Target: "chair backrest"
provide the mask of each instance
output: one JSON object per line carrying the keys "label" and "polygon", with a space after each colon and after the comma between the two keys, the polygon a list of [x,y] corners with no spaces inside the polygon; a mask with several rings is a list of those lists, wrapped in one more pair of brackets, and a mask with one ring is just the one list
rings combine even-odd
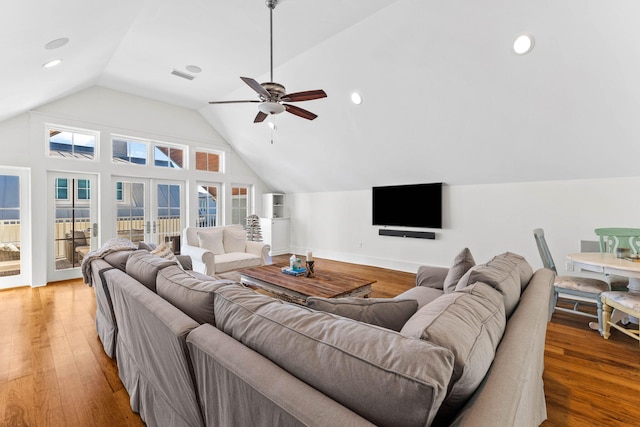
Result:
{"label": "chair backrest", "polygon": [[600,252],[607,252],[614,253],[618,248],[629,249],[636,254],[640,253],[640,229],[634,228],[599,228],[594,230],[600,241]]}
{"label": "chair backrest", "polygon": [[557,275],[556,267],[547,244],[544,235],[544,231],[539,228],[534,229],[534,236],[540,256],[542,260],[544,267],[551,270]]}

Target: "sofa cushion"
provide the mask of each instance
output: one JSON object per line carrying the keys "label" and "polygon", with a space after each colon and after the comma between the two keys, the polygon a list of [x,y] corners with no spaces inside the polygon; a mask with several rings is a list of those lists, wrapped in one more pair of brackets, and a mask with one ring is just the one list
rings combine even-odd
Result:
{"label": "sofa cushion", "polygon": [[220,287],[234,282],[227,280],[217,280],[203,281],[198,277],[175,266],[170,266],[159,271],[156,284],[158,295],[168,301],[173,305],[178,308],[200,324],[207,323],[215,325],[214,314],[214,291]]}
{"label": "sofa cushion", "polygon": [[418,304],[418,310],[423,306],[429,303],[435,299],[443,295],[443,290],[430,287],[422,286],[417,286],[412,288],[393,298],[396,299],[409,299],[416,300]]}
{"label": "sofa cushion", "polygon": [[478,282],[459,291],[444,295],[423,307],[405,324],[401,331],[405,335],[426,340],[451,350],[455,357],[453,374],[451,380],[448,393],[439,411],[435,425],[445,425],[451,416],[455,414],[475,391],[485,376],[494,358],[496,349],[504,333],[506,321],[502,295],[488,285]]}
{"label": "sofa cushion", "polygon": [[359,298],[355,297],[335,298],[308,297],[306,301],[307,306],[315,310],[327,312],[359,321],[397,331],[399,331],[405,323],[418,309],[418,301],[410,299],[370,298]]}
{"label": "sofa cushion", "polygon": [[112,266],[122,271],[126,271],[126,264],[129,257],[132,253],[132,251],[116,251],[106,255],[103,259]]}
{"label": "sofa cushion", "polygon": [[176,265],[175,261],[169,260],[155,256],[145,250],[137,250],[132,252],[127,261],[125,270],[127,274],[153,291],[156,292],[156,279],[158,271],[169,266]]}
{"label": "sofa cushion", "polygon": [[216,255],[215,260],[216,268],[216,274],[237,270],[250,267],[261,266],[261,257],[253,254],[242,252],[234,252],[232,253],[227,253],[220,255]]}
{"label": "sofa cushion", "polygon": [[198,242],[198,246],[202,248],[211,251],[214,255],[225,254],[225,249],[223,243],[223,228],[206,228],[197,232]]}
{"label": "sofa cushion", "polygon": [[150,251],[150,254],[168,260],[172,261],[181,268],[183,268],[175,255],[165,242],[160,243],[154,250]]}
{"label": "sofa cushion", "polygon": [[526,260],[525,258],[517,254],[509,252],[505,252],[497,257],[503,257],[509,260],[515,264],[518,270],[520,277],[521,290],[524,291],[524,290],[530,281],[533,276],[533,270],[530,264]]}
{"label": "sofa cushion", "polygon": [[461,278],[455,290],[462,290],[467,286],[478,282],[482,282],[487,284],[499,291],[503,296],[503,300],[507,317],[509,318],[517,305],[521,294],[521,287],[520,272],[517,266],[512,261],[505,257],[494,257],[487,263],[474,266]]}
{"label": "sofa cushion", "polygon": [[416,275],[416,286],[421,287],[428,287],[442,290],[444,281],[448,273],[448,268],[444,267],[430,266],[426,265],[422,265],[418,267]]}
{"label": "sofa cushion", "polygon": [[449,293],[455,291],[458,282],[471,267],[475,266],[475,261],[469,249],[465,247],[455,258],[452,266],[448,271],[443,284],[443,289],[445,293]]}
{"label": "sofa cushion", "polygon": [[236,252],[240,252],[244,253],[246,250],[246,231],[241,227],[243,226],[233,227],[229,226],[224,228],[223,235],[224,250],[228,253]]}
{"label": "sofa cushion", "polygon": [[214,296],[215,304],[214,314],[217,328],[269,359],[301,380],[365,418],[378,425],[426,426],[430,424],[444,397],[452,373],[453,355],[449,350],[425,341],[407,337],[389,330],[276,300],[238,285],[220,287]]}

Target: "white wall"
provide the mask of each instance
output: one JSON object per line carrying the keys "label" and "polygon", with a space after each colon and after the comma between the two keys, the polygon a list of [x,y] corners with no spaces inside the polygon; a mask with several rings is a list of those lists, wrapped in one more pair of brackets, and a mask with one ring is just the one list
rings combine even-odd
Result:
{"label": "white wall", "polygon": [[[509,251],[523,255],[536,268],[543,267],[533,237],[533,228],[543,228],[559,274],[574,274],[565,272],[566,255],[580,250],[580,240],[597,240],[593,230],[600,227],[640,227],[640,177],[634,178],[623,178],[478,185],[445,186],[443,193],[443,230],[436,230],[436,240],[378,236],[379,227],[371,225],[371,191],[289,194],[287,198],[291,220],[291,248],[295,253],[304,254],[308,248],[314,251],[314,256],[414,272],[420,264],[449,266],[457,253],[464,247],[469,247],[476,261],[481,263],[502,252]],[[416,200],[414,209],[420,209]]]}
{"label": "white wall", "polygon": [[[195,185],[197,181],[222,182],[225,200],[231,200],[231,185],[238,184],[253,186],[256,192],[254,211],[260,212],[262,208],[262,193],[270,191],[261,180],[209,124],[195,111],[99,87],[93,87],[38,108],[31,112],[0,123],[0,166],[21,167],[29,169],[31,186],[30,191],[32,204],[31,217],[32,235],[30,245],[38,249],[22,255],[32,259],[33,267],[30,273],[30,285],[35,286],[45,285],[51,279],[47,274],[48,255],[53,249],[53,244],[47,241],[48,212],[53,208],[46,203],[50,191],[47,187],[47,175],[49,171],[68,171],[94,174],[98,176],[100,199],[99,218],[100,226],[99,245],[115,235],[114,210],[111,201],[113,176],[143,176],[149,178],[180,180],[186,183],[185,195],[197,191]],[[182,170],[148,167],[143,170],[137,165],[114,164],[111,160],[111,134],[116,134],[197,148],[214,149],[225,153],[228,168],[224,174],[196,171],[192,168]],[[49,124],[100,131],[100,142],[97,154],[100,161],[94,162],[49,157],[45,127]],[[195,224],[197,216],[197,198],[187,197],[187,225]],[[231,203],[225,203],[224,218],[230,223],[231,213]],[[189,160],[192,165],[195,158],[194,150],[189,150]]]}

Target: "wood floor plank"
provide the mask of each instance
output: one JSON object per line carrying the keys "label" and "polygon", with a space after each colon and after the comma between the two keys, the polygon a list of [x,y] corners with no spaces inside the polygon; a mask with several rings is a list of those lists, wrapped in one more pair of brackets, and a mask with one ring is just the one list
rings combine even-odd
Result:
{"label": "wood floor plank", "polygon": [[[0,307],[3,317],[0,327],[0,426],[74,426],[101,425],[135,427],[144,425],[139,416],[130,410],[129,397],[118,376],[116,363],[105,355],[95,330],[95,297],[93,291],[79,280],[70,280],[39,288],[18,288],[0,291]],[[546,342],[544,379],[548,418],[542,427],[580,427],[587,426],[610,427],[637,425],[640,417],[640,347],[637,342],[614,330],[609,340],[605,340],[587,326],[590,319],[557,311],[548,325]],[[315,268],[375,279],[371,297],[393,297],[415,285],[415,275],[381,268],[317,259]],[[278,262],[287,262],[289,255],[273,258]]]}

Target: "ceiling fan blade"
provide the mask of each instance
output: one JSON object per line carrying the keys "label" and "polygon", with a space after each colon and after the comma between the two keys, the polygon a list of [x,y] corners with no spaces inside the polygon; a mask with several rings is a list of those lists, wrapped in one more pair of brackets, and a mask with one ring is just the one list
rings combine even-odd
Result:
{"label": "ceiling fan blade", "polygon": [[262,97],[268,99],[272,96],[267,91],[255,80],[251,78],[245,77],[241,77],[242,80],[255,91]]}
{"label": "ceiling fan blade", "polygon": [[317,115],[308,111],[293,105],[285,104],[283,104],[288,112],[290,113],[309,120],[314,120],[317,116]]}
{"label": "ceiling fan blade", "polygon": [[282,98],[283,101],[294,102],[305,101],[317,99],[327,97],[327,94],[322,90],[309,90],[311,91],[306,91],[287,94]]}
{"label": "ceiling fan blade", "polygon": [[268,115],[267,114],[262,112],[263,111],[259,111],[254,120],[254,123],[258,123],[262,122],[266,119]]}
{"label": "ceiling fan blade", "polygon": [[212,101],[208,103],[211,104],[221,104],[240,103],[259,103],[263,101],[255,100],[235,100],[237,101],[231,100],[233,101]]}

